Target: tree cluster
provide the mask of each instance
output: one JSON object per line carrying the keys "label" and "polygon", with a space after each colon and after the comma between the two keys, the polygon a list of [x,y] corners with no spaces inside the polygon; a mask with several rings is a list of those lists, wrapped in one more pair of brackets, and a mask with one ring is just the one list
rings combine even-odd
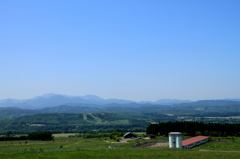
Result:
{"label": "tree cluster", "polygon": [[38,132],[33,132],[28,134],[28,139],[31,140],[43,140],[44,141],[53,140],[53,137],[51,132],[49,131],[36,131]]}
{"label": "tree cluster", "polygon": [[161,122],[158,124],[150,124],[147,128],[147,134],[165,135],[167,136],[169,132],[181,132],[185,135],[190,136],[202,135],[217,136],[240,136],[240,123],[228,124],[230,123],[219,124],[221,123],[213,123],[193,122],[188,122],[184,121],[182,122],[164,122],[166,123]]}

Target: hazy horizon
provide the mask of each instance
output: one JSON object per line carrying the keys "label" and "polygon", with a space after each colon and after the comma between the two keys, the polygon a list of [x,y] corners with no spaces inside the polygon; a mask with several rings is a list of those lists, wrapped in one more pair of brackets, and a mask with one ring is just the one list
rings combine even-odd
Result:
{"label": "hazy horizon", "polygon": [[240,98],[240,61],[240,9],[240,1],[236,0],[228,1],[223,0],[213,1],[193,1],[189,0],[183,1],[174,0],[164,1],[154,0],[148,1],[136,0],[128,1],[124,0],[110,1],[87,1],[79,0],[67,1],[61,0],[43,1],[37,0],[33,1],[28,0],[24,1],[0,1],[0,10],[1,25],[0,34],[0,99],[12,98],[17,99],[26,99],[42,95],[49,92],[78,96],[83,96],[89,94],[98,96],[104,99],[122,99],[136,101],[155,101],[161,99],[197,100],[235,98]]}
{"label": "hazy horizon", "polygon": [[220,100],[225,99],[223,100],[230,99],[240,99],[240,98],[223,98],[219,99],[221,98],[217,99],[202,99],[194,100],[184,99],[168,98],[160,98],[156,100],[137,100],[139,101],[135,100],[128,99],[118,98],[103,98],[97,95],[92,94],[80,95],[72,95],[66,94],[50,93],[46,93],[44,94],[38,95],[27,98],[8,98],[0,99],[0,100],[9,99],[25,100],[31,99],[36,97],[40,97],[46,95],[52,94],[57,95],[63,95],[70,96],[81,97],[90,95],[92,96],[96,96],[101,98],[105,100],[108,99],[114,99],[127,100],[137,102],[142,102],[146,101],[147,103],[147,101],[151,102],[155,102],[159,100],[188,100],[194,102],[194,101],[209,100]]}

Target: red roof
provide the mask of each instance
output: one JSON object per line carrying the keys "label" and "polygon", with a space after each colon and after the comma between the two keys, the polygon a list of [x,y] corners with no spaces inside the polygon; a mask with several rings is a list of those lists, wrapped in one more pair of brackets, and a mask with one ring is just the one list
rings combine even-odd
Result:
{"label": "red roof", "polygon": [[182,141],[182,146],[185,146],[196,142],[206,139],[211,137],[209,136],[195,136],[197,137],[190,138]]}

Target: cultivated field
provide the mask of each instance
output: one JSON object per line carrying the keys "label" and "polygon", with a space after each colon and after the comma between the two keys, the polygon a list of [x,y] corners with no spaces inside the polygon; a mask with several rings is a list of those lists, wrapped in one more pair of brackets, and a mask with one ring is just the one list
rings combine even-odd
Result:
{"label": "cultivated field", "polygon": [[210,118],[223,119],[240,119],[240,116],[230,116],[228,117],[204,117],[206,118]]}
{"label": "cultivated field", "polygon": [[61,137],[67,137],[71,135],[76,135],[78,133],[61,133],[59,134],[54,134],[52,135],[56,138]]}

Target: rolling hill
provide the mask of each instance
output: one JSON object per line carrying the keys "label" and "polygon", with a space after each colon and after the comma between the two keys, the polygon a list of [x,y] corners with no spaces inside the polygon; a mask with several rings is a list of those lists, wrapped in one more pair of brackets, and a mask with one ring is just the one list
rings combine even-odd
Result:
{"label": "rolling hill", "polygon": [[21,132],[42,131],[47,130],[52,131],[65,132],[69,131],[73,132],[74,131],[78,132],[81,130],[94,130],[117,129],[137,129],[135,128],[145,129],[149,123],[147,120],[121,115],[109,113],[101,113],[67,114],[60,114],[52,113],[50,114],[39,114],[23,116],[15,118],[9,119],[0,120],[0,132],[12,131],[13,132]]}

